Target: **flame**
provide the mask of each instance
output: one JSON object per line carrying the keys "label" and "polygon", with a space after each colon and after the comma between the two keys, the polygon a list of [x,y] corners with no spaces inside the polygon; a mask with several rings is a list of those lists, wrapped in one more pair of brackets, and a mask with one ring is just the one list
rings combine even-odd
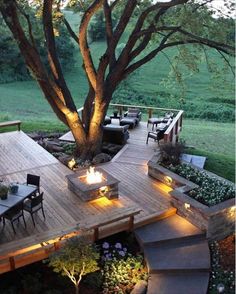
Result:
{"label": "flame", "polygon": [[102,173],[96,171],[95,173],[94,169],[96,168],[92,167],[89,167],[89,170],[87,172],[86,180],[88,184],[91,184],[98,183],[102,182]]}

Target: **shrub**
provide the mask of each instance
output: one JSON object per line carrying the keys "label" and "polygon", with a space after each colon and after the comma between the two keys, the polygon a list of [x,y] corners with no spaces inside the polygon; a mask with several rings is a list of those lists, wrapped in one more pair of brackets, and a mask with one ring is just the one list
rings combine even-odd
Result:
{"label": "shrub", "polygon": [[235,189],[233,185],[226,181],[221,180],[217,177],[210,176],[204,171],[199,170],[187,164],[180,164],[176,166],[171,165],[167,168],[176,173],[190,181],[194,182],[196,184],[200,186],[192,190],[188,193],[189,196],[206,205],[211,206],[215,205],[224,201],[228,199],[234,198],[235,194]]}
{"label": "shrub", "polygon": [[118,259],[114,258],[111,260],[107,260],[104,265],[103,272],[104,276],[103,291],[104,294],[113,293],[117,293],[121,294],[126,293],[130,293],[136,283],[141,280],[147,280],[147,272],[143,265],[143,257],[139,255],[137,256],[132,256],[128,252],[127,257]]}
{"label": "shrub", "polygon": [[179,164],[180,162],[181,155],[184,151],[185,147],[185,143],[184,142],[180,142],[173,144],[170,142],[171,143],[167,143],[160,146],[161,157],[160,160],[161,164],[166,165],[172,165],[174,166]]}
{"label": "shrub", "polygon": [[118,293],[116,294],[130,293],[136,283],[140,280],[147,280],[147,271],[144,265],[143,257],[140,255],[134,256],[127,252],[127,248],[120,243],[116,243],[115,245],[111,245],[107,242],[104,242],[101,249],[102,253],[103,271],[102,271],[104,276],[103,289],[103,294],[113,293],[111,294]]}

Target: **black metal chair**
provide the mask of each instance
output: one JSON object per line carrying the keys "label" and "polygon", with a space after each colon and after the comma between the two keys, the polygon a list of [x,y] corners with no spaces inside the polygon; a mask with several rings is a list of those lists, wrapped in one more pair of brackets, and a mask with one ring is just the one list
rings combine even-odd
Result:
{"label": "black metal chair", "polygon": [[23,219],[25,228],[26,228],[26,224],[24,216],[23,205],[23,203],[19,203],[10,209],[5,213],[4,212],[3,219],[3,226],[5,226],[5,221],[6,219],[10,221],[12,226],[12,228],[15,234],[17,234],[16,233],[13,222],[14,223],[17,220],[19,224],[19,220],[21,216]]}
{"label": "black metal chair", "polygon": [[37,189],[36,193],[38,192],[40,195],[40,176],[29,174],[27,174],[27,180],[26,184],[29,185],[37,187]]}
{"label": "black metal chair", "polygon": [[35,213],[41,209],[44,218],[45,220],[45,215],[43,207],[43,192],[40,193],[40,194],[35,197],[31,198],[32,199],[27,199],[24,203],[23,209],[31,214],[31,217],[34,225],[35,227],[35,223],[33,215]]}

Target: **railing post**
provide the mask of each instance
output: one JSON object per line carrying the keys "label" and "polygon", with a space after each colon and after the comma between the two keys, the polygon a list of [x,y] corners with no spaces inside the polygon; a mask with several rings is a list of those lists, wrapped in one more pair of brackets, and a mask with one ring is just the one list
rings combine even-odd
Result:
{"label": "railing post", "polygon": [[181,113],[180,120],[180,126],[182,129],[182,124],[183,116]]}
{"label": "railing post", "polygon": [[13,256],[12,256],[10,257],[9,258],[10,268],[12,271],[15,270],[15,261]]}
{"label": "railing post", "polygon": [[148,118],[151,118],[152,117],[153,109],[151,108],[149,109],[148,110]]}
{"label": "railing post", "polygon": [[119,113],[119,115],[122,116],[122,111],[123,107],[121,106],[118,107]]}
{"label": "railing post", "polygon": [[99,228],[97,227],[93,229],[95,230],[94,231],[93,240],[96,241],[99,239]]}
{"label": "railing post", "polygon": [[131,215],[129,218],[129,223],[128,228],[129,232],[133,231],[134,225],[134,215]]}
{"label": "railing post", "polygon": [[60,243],[59,242],[55,242],[54,245],[54,250],[56,251],[60,249]]}

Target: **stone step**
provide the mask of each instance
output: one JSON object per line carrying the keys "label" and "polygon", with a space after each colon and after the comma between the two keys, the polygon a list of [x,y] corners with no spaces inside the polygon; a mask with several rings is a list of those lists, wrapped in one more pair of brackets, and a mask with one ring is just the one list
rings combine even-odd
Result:
{"label": "stone step", "polygon": [[175,272],[179,271],[183,272],[190,271],[209,271],[210,267],[210,256],[208,244],[207,240],[197,240],[199,241],[188,240],[188,242],[184,241],[182,243],[178,243],[160,244],[154,247],[144,247],[144,253],[148,268],[150,273],[169,272]]}
{"label": "stone step", "polygon": [[164,243],[169,243],[170,239],[174,242],[179,239],[190,238],[196,240],[205,238],[205,232],[202,231],[183,218],[176,214],[167,218],[166,218],[154,223],[146,225],[142,227],[135,229],[135,235],[141,246],[147,245],[152,246],[159,242]]}
{"label": "stone step", "polygon": [[206,294],[208,286],[209,278],[209,273],[205,272],[195,272],[193,273],[185,273],[165,274],[161,273],[157,274],[151,274],[148,283],[147,294]]}

